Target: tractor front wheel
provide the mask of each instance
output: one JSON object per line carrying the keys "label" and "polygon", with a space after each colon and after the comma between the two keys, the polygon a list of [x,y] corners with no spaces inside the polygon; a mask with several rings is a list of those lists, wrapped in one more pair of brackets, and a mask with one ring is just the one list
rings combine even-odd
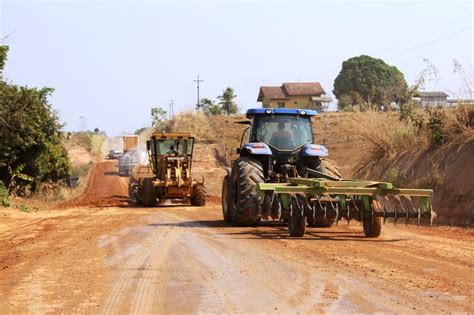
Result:
{"label": "tractor front wheel", "polygon": [[206,192],[204,184],[200,184],[193,187],[193,194],[191,198],[191,204],[194,206],[204,206],[206,202]]}

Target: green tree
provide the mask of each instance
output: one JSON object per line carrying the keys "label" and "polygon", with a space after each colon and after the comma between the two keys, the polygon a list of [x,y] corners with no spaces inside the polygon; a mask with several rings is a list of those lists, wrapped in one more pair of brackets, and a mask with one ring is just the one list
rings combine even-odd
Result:
{"label": "green tree", "polygon": [[201,108],[203,112],[207,115],[221,115],[223,111],[221,106],[220,106],[213,101],[207,98],[202,98],[201,101]]}
{"label": "green tree", "polygon": [[165,129],[167,122],[167,111],[160,107],[156,107],[151,109],[152,126],[158,131],[162,131]]}
{"label": "green tree", "polygon": [[0,45],[0,74],[3,71],[5,64],[7,60],[8,46],[4,46]]}
{"label": "green tree", "polygon": [[228,115],[233,114],[237,114],[238,112],[238,108],[235,99],[237,96],[234,92],[233,88],[229,87],[222,91],[224,92],[216,98],[220,99],[219,100],[219,105],[221,105],[223,112],[227,114]]}
{"label": "green tree", "polygon": [[[396,67],[386,64],[383,60],[364,55],[351,58],[343,62],[341,71],[335,80],[333,93],[339,101],[343,99],[343,106],[347,106],[348,102],[353,105],[359,105],[361,109],[372,108],[384,106],[388,107],[390,102],[402,103],[406,101],[408,88],[403,74]],[[351,101],[348,101],[350,97]]]}
{"label": "green tree", "polygon": [[[61,142],[62,126],[56,113],[47,100],[54,90],[50,88],[31,88],[9,84],[0,78],[0,179],[10,191],[14,187],[22,187],[29,186],[33,191],[41,181],[59,181],[68,177],[70,173],[70,165],[67,152]],[[6,58],[6,53],[0,53],[0,67],[4,66]],[[0,46],[2,52],[7,52],[6,48]]]}

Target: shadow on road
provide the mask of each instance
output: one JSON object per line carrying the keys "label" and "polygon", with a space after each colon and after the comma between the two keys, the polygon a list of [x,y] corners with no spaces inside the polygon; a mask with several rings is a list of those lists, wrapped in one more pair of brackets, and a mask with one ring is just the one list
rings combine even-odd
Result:
{"label": "shadow on road", "polygon": [[231,236],[238,239],[295,239],[307,241],[311,240],[328,241],[350,241],[371,242],[390,243],[403,241],[406,239],[400,239],[366,238],[361,232],[328,230],[328,228],[321,229],[307,228],[306,231],[305,236],[301,238],[294,238],[289,236],[285,222],[268,222],[262,223],[257,227],[240,227],[229,224],[221,220],[195,220],[193,221],[185,221],[174,223],[153,223],[148,225],[155,227],[168,226],[192,228],[227,228],[240,229],[240,231],[230,232],[223,232],[217,234]]}

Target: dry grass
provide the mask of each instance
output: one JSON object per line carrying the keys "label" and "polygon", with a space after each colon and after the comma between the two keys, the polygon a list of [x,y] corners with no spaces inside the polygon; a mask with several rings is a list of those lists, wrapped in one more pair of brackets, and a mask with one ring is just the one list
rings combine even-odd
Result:
{"label": "dry grass", "polygon": [[216,133],[212,130],[207,116],[200,112],[191,111],[181,113],[168,122],[168,126],[166,128],[166,132],[189,132],[195,137],[197,141],[205,143],[214,143],[217,137]]}

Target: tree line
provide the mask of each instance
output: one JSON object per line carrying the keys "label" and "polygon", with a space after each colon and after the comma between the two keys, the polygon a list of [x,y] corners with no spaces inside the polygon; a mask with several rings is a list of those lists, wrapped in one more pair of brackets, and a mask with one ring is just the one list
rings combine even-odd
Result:
{"label": "tree line", "polygon": [[10,193],[13,191],[20,192],[27,190],[35,190],[40,183],[47,181],[56,182],[66,179],[70,174],[71,168],[67,152],[61,141],[63,127],[59,120],[58,116],[49,103],[48,98],[54,90],[48,87],[40,88],[31,88],[8,83],[3,76],[3,70],[7,60],[8,46],[0,46],[0,185]]}

